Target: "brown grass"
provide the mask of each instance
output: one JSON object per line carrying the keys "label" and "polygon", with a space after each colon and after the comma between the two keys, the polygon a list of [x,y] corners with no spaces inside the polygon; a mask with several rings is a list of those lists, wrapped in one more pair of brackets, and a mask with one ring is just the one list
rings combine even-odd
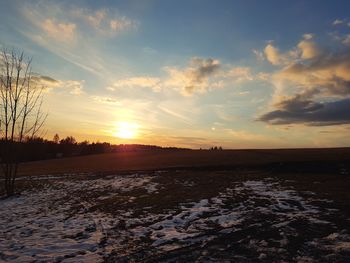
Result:
{"label": "brown grass", "polygon": [[173,168],[179,167],[183,168],[206,167],[242,166],[261,165],[273,163],[306,162],[345,161],[350,160],[350,148],[331,148],[327,149],[287,149],[265,150],[227,150],[219,151],[197,150],[162,150],[131,152],[124,152],[105,154],[92,155],[32,162],[22,164],[19,171],[20,175],[34,175],[64,173],[97,172],[127,171],[136,170],[149,170]]}

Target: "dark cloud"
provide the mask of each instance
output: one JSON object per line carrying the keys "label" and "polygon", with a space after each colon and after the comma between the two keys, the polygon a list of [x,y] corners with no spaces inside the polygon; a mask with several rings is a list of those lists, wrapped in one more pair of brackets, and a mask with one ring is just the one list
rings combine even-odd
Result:
{"label": "dark cloud", "polygon": [[37,74],[36,73],[33,77],[32,75],[32,80],[35,82],[39,83],[56,84],[60,83],[59,82],[59,81],[52,78],[51,77]]}
{"label": "dark cloud", "polygon": [[41,80],[42,79],[49,82],[58,82],[58,81],[50,77],[46,76],[41,76]]}
{"label": "dark cloud", "polygon": [[311,100],[304,99],[302,95],[297,95],[293,97],[293,98],[285,100],[282,101],[277,104],[276,105],[277,108],[282,109],[285,111],[289,112],[300,113],[313,112],[318,110],[322,108],[323,104],[311,101]]}
{"label": "dark cloud", "polygon": [[348,98],[330,102],[314,102],[310,100],[301,100],[297,96],[292,99],[286,100],[279,103],[280,109],[269,112],[261,116],[259,120],[275,125],[284,124],[303,123],[308,125],[317,126],[329,125],[350,124],[350,99]]}
{"label": "dark cloud", "polygon": [[58,81],[48,76],[40,76],[41,79],[45,81],[50,82],[57,83]]}
{"label": "dark cloud", "polygon": [[220,66],[219,62],[211,58],[206,59],[198,58],[193,58],[191,62],[191,64],[195,67],[189,71],[189,75],[190,75],[193,82],[198,82],[200,83],[205,79],[219,70]]}

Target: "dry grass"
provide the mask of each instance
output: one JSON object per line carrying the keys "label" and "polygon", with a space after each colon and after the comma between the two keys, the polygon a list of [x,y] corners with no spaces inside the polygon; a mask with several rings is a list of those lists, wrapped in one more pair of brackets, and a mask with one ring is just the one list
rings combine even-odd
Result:
{"label": "dry grass", "polygon": [[131,152],[125,152],[85,156],[57,159],[35,162],[25,163],[20,168],[20,175],[34,175],[64,173],[97,172],[127,171],[136,170],[148,170],[187,167],[222,167],[264,165],[274,163],[307,162],[321,162],[344,161],[350,160],[350,148],[331,148],[329,149],[287,149],[265,150],[229,150],[219,151],[197,150],[181,150],[177,151],[171,150],[162,150]]}

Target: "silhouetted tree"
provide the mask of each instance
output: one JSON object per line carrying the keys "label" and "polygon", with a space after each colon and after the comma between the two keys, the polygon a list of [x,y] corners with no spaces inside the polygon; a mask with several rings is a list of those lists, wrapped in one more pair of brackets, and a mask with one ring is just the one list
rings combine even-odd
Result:
{"label": "silhouetted tree", "polygon": [[76,139],[72,136],[67,136],[66,138],[61,140],[60,143],[61,144],[76,144]]}
{"label": "silhouetted tree", "polygon": [[4,179],[4,186],[7,197],[15,194],[15,185],[20,159],[22,142],[27,138],[34,138],[43,125],[47,115],[42,113],[42,88],[38,87],[35,82],[31,71],[31,59],[26,58],[23,53],[19,53],[14,50],[10,51],[3,49],[0,55],[0,137],[3,141],[0,154],[1,172]]}
{"label": "silhouetted tree", "polygon": [[56,133],[53,138],[53,142],[56,144],[58,144],[60,139],[58,134]]}

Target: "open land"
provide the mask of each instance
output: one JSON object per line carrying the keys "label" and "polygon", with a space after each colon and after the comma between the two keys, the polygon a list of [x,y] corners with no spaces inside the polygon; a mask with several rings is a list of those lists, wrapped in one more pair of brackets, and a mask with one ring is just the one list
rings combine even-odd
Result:
{"label": "open land", "polygon": [[350,148],[332,149],[197,151],[188,150],[174,151],[129,152],[58,159],[24,164],[21,169],[18,184],[21,194],[10,198],[0,200],[0,261],[15,262],[232,262],[350,262]]}

